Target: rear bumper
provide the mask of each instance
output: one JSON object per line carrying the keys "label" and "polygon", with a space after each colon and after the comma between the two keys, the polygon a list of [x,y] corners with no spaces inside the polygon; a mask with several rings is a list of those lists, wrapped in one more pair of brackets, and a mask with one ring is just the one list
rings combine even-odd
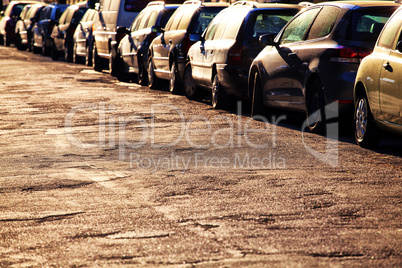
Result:
{"label": "rear bumper", "polygon": [[226,93],[233,95],[240,96],[238,97],[243,97],[247,96],[248,89],[247,88],[247,83],[248,75],[244,73],[242,69],[237,67],[228,66],[227,64],[217,64],[217,73],[219,81],[221,85],[224,89]]}

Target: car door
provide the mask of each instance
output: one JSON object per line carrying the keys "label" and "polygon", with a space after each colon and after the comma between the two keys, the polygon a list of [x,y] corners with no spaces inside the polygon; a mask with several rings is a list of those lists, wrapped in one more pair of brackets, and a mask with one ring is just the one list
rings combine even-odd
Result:
{"label": "car door", "polygon": [[137,21],[136,25],[132,25],[135,27],[135,31],[132,31],[129,37],[130,47],[130,56],[129,54],[130,60],[129,59],[130,64],[130,67],[134,67],[137,68],[138,66],[137,55],[140,43],[140,41],[146,30],[147,21],[148,21],[150,14],[150,12],[144,12],[141,16],[139,20]]}
{"label": "car door", "polygon": [[185,15],[189,11],[185,8],[177,10],[167,24],[166,31],[162,33],[155,43],[154,50],[154,56],[155,72],[159,73],[158,77],[159,76],[163,76],[167,79],[170,71],[169,60],[169,54],[171,49],[172,43],[172,39],[177,35],[184,31],[182,30],[178,30],[179,25],[181,20]]}
{"label": "car door", "polygon": [[320,8],[313,8],[300,14],[291,21],[281,32],[277,45],[271,48],[265,58],[267,62],[263,63],[267,68],[269,76],[269,80],[266,84],[264,90],[265,99],[272,105],[277,106],[290,106],[294,84],[294,81],[301,65],[300,59],[298,55],[298,51],[302,46],[309,29],[312,23],[320,10]]}
{"label": "car door", "polygon": [[324,54],[328,49],[336,44],[326,38],[333,30],[336,22],[341,11],[340,7],[332,6],[324,6],[319,12],[314,21],[311,27],[308,31],[308,35],[305,42],[298,48],[297,55],[298,61],[296,61],[294,66],[295,72],[293,77],[292,94],[292,103],[295,108],[300,105],[300,109],[305,106],[305,87],[306,75],[311,71],[310,68],[316,67],[320,62],[320,56]]}
{"label": "car door", "polygon": [[70,16],[71,18],[72,16],[71,12],[74,11],[70,9],[66,9],[66,10],[61,16],[59,20],[56,24],[53,29],[52,36],[57,49],[60,50],[62,49],[63,45],[64,36],[65,32],[67,18]]}
{"label": "car door", "polygon": [[[393,18],[399,20],[398,26],[398,34],[394,34],[396,40],[392,44],[392,48],[386,53],[384,53],[385,56],[381,67],[379,83],[379,93],[380,109],[384,120],[395,124],[402,125],[402,49],[402,35],[401,33],[402,11],[397,18]],[[395,24],[395,23],[389,25],[389,29]]]}

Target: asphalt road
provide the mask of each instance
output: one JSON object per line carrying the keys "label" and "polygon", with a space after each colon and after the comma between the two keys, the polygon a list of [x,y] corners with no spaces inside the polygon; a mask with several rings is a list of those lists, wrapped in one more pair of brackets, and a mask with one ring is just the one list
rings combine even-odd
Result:
{"label": "asphalt road", "polygon": [[225,111],[212,109],[208,100],[195,102],[163,90],[154,90],[131,83],[121,83],[106,72],[98,73],[86,66],[60,62],[12,48],[0,48],[0,266],[28,267],[33,266],[129,266],[222,267],[402,267],[402,192],[402,142],[400,137],[388,137],[376,151],[359,148],[345,127],[336,123],[330,125],[328,137],[301,131],[303,117],[276,111],[267,115],[267,121],[253,120],[247,113],[247,105]]}

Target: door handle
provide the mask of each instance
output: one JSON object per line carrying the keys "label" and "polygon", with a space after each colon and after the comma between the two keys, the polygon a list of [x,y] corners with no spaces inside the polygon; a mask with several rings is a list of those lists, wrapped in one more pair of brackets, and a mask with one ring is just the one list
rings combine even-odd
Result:
{"label": "door handle", "polygon": [[390,72],[394,71],[393,70],[393,69],[389,62],[383,64],[384,69]]}
{"label": "door handle", "polygon": [[213,50],[212,49],[210,53],[213,54]]}

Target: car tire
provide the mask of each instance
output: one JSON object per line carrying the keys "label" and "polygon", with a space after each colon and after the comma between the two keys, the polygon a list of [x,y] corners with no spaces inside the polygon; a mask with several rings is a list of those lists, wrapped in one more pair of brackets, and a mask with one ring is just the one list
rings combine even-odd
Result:
{"label": "car tire", "polygon": [[215,109],[221,109],[228,108],[231,102],[231,98],[227,95],[225,91],[222,87],[221,85],[217,74],[215,74],[213,81],[212,88],[211,93],[212,91],[211,101],[212,99],[212,107]]}
{"label": "car tire", "polygon": [[179,80],[177,68],[177,65],[175,61],[173,61],[170,70],[170,74],[169,87],[169,91],[173,94],[178,94],[181,92]]}
{"label": "car tire", "polygon": [[2,35],[0,35],[0,45],[4,45],[4,36]]}
{"label": "car tire", "polygon": [[102,64],[101,59],[98,54],[97,51],[96,45],[93,45],[93,51],[92,55],[93,55],[92,59],[93,67],[95,71],[101,72],[103,67]]}
{"label": "car tire", "polygon": [[355,103],[354,120],[355,124],[355,128],[354,133],[356,141],[358,145],[364,148],[373,148],[377,147],[380,141],[381,137],[381,132],[375,123],[374,118],[371,112],[367,96],[363,93],[358,96]]}
{"label": "car tire", "polygon": [[147,71],[144,67],[143,60],[140,58],[139,57],[138,64],[138,73],[137,78],[138,84],[143,85],[143,86],[147,85]]}
{"label": "car tire", "polygon": [[66,63],[67,62],[73,62],[73,48],[70,42],[65,42],[64,55]]}
{"label": "car tire", "polygon": [[311,132],[320,134],[324,133],[325,129],[326,122],[325,105],[326,105],[325,101],[324,92],[322,86],[321,81],[315,78],[309,85],[307,98],[306,105],[307,110],[306,119],[307,125],[310,131]]}
{"label": "car tire", "polygon": [[152,89],[156,89],[159,87],[160,83],[160,81],[155,74],[153,60],[152,62],[152,58],[149,59],[148,68],[148,86]]}
{"label": "car tire", "polygon": [[16,39],[15,43],[18,50],[22,50],[20,51],[26,50],[26,46],[22,44],[22,40],[20,35],[18,32],[16,35]]}
{"label": "car tire", "polygon": [[261,80],[257,72],[256,72],[251,76],[253,80],[253,85],[251,101],[251,115],[252,117],[259,116],[264,116],[266,111],[266,108],[264,104],[262,90]]}
{"label": "car tire", "polygon": [[52,41],[51,50],[51,57],[53,61],[58,61],[59,57],[59,53],[54,42],[55,41]]}
{"label": "car tire", "polygon": [[81,56],[80,58],[77,54],[77,45],[74,41],[73,54],[73,62],[77,64],[80,63],[81,63]]}
{"label": "car tire", "polygon": [[92,47],[89,45],[87,45],[86,48],[85,64],[87,66],[92,66]]}
{"label": "car tire", "polygon": [[198,99],[199,95],[199,89],[198,89],[195,81],[192,75],[192,70],[191,65],[192,64],[188,63],[185,68],[184,74],[183,77],[183,90],[185,95],[188,99],[193,100]]}
{"label": "car tire", "polygon": [[35,42],[33,37],[31,40],[31,49],[34,54],[38,54],[40,53],[40,49],[34,45]]}
{"label": "car tire", "polygon": [[128,82],[129,81],[128,77],[129,77],[127,73],[124,72],[123,63],[124,65],[122,57],[121,57],[119,52],[115,57],[114,64],[113,62],[114,66],[113,68],[115,73],[116,78],[120,81]]}
{"label": "car tire", "polygon": [[8,47],[11,45],[11,41],[5,36],[4,37],[4,45]]}
{"label": "car tire", "polygon": [[46,41],[44,36],[42,36],[42,41],[41,54],[44,56],[48,56],[49,54],[49,49],[46,45]]}
{"label": "car tire", "polygon": [[117,53],[115,53],[113,49],[112,49],[110,53],[109,60],[109,69],[110,73],[112,76],[117,77],[118,73],[117,71],[118,67],[117,68],[116,60],[118,56]]}

